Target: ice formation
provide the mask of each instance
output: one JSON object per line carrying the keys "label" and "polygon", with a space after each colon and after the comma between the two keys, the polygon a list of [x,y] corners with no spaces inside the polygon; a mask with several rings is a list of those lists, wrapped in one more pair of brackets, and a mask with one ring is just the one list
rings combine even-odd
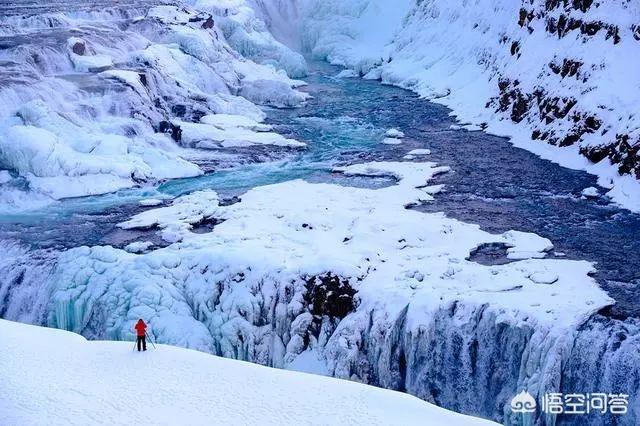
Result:
{"label": "ice formation", "polygon": [[11,15],[0,18],[9,47],[0,53],[0,60],[14,68],[7,71],[21,77],[5,79],[0,92],[3,101],[0,112],[0,167],[10,170],[26,182],[22,191],[16,185],[0,188],[0,198],[8,209],[35,207],[47,200],[99,194],[166,179],[196,176],[203,172],[184,147],[214,149],[261,144],[299,147],[304,145],[270,132],[261,123],[265,115],[257,105],[292,107],[304,102],[307,95],[295,89],[304,82],[289,79],[283,68],[293,75],[304,75],[304,59],[273,38],[260,21],[243,2],[235,2],[235,6],[222,9],[213,6],[196,9],[167,5],[129,10],[116,7],[89,13],[46,13],[26,19]]}

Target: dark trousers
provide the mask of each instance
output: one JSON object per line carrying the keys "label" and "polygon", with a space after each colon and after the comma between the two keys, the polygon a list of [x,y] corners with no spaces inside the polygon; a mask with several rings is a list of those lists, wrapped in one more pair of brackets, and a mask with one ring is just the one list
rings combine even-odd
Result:
{"label": "dark trousers", "polygon": [[146,345],[146,336],[137,336],[137,347],[138,351],[141,351],[141,347],[142,345],[142,350],[146,351],[147,350]]}

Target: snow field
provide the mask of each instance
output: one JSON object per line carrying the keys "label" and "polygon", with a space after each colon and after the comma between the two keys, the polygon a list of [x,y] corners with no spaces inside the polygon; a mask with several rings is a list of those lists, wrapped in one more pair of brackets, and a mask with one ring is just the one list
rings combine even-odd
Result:
{"label": "snow field", "polygon": [[75,334],[0,320],[0,333],[4,348],[0,359],[1,391],[0,407],[3,423],[9,425],[45,424],[55,425],[78,424],[177,424],[208,425],[212,423],[232,425],[328,425],[332,424],[375,425],[416,425],[428,422],[461,425],[488,425],[494,422],[453,413],[408,395],[350,382],[318,376],[273,369],[161,344],[155,350],[149,343],[148,352],[132,352],[132,342],[90,342]]}

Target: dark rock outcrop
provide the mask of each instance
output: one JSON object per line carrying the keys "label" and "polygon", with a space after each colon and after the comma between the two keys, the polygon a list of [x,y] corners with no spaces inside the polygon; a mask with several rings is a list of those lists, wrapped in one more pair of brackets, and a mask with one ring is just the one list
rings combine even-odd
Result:
{"label": "dark rock outcrop", "polygon": [[164,120],[159,123],[158,130],[161,133],[170,133],[173,140],[177,142],[181,142],[182,132],[180,126],[175,125],[169,121]]}

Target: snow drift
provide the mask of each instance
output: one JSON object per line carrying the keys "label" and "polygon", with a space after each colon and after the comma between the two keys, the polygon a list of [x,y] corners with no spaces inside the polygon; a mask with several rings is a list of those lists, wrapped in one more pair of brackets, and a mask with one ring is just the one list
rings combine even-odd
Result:
{"label": "snow drift", "polygon": [[[262,0],[270,6],[261,9],[274,17],[269,21],[276,27],[286,25],[281,16],[297,16],[299,44],[316,57],[354,69],[362,76],[407,88],[450,107],[462,122],[476,124],[496,133],[514,136],[514,143],[566,166],[584,169],[600,176],[600,184],[611,189],[610,194],[619,204],[640,211],[640,121],[638,117],[640,78],[636,70],[640,63],[640,8],[637,3],[624,0],[601,2],[586,1],[436,0],[413,1],[359,0]],[[285,31],[275,27],[274,34]]]}
{"label": "snow drift", "polygon": [[495,423],[454,413],[424,402],[408,395],[344,381],[268,368],[246,363],[219,358],[198,352],[162,345],[145,353],[132,352],[130,343],[106,342],[89,342],[80,336],[58,330],[46,329],[0,320],[0,336],[3,342],[3,352],[0,358],[1,392],[0,410],[4,424],[49,424],[53,425],[78,424],[183,424],[187,418],[189,424],[208,425],[213,421],[220,424],[268,425],[333,424],[369,425],[374,424],[420,425],[424,423],[462,425],[489,425]]}

